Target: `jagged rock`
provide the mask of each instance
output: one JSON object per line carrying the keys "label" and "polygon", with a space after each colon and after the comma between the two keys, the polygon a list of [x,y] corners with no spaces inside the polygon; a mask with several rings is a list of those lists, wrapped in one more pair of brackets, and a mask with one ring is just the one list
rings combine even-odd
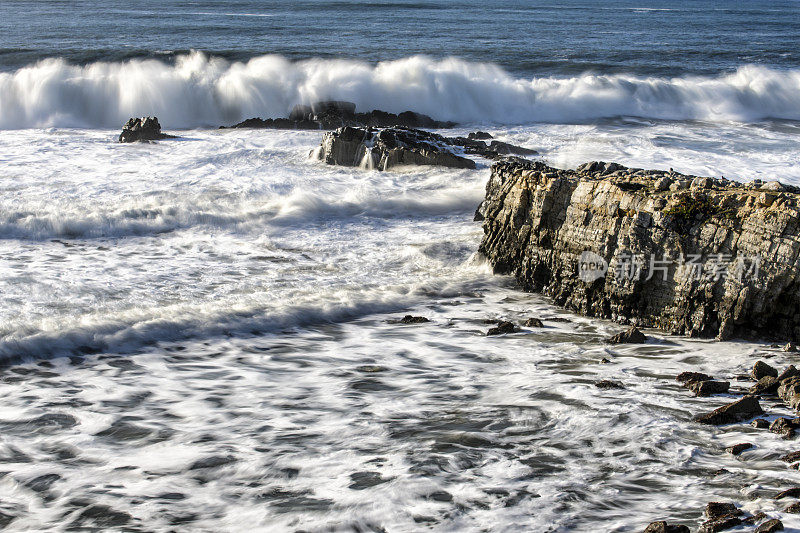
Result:
{"label": "jagged rock", "polygon": [[702,373],[689,371],[685,371],[680,373],[676,378],[676,381],[684,383],[684,387],[685,386],[694,381],[708,381],[713,379],[712,376]]}
{"label": "jagged rock", "polygon": [[540,319],[531,317],[533,318],[528,318],[524,323],[525,328],[526,327],[537,328],[545,327],[543,323]]}
{"label": "jagged rock", "polygon": [[686,384],[686,387],[698,397],[705,397],[717,394],[723,394],[728,392],[731,383],[724,381],[711,381],[707,380],[705,381],[691,381]]}
{"label": "jagged rock", "polygon": [[785,512],[793,514],[800,514],[800,502],[796,502],[786,507]]}
{"label": "jagged rock", "polygon": [[448,139],[440,135],[421,130],[398,128],[387,129],[377,132],[370,129],[344,127],[324,135],[320,148],[316,150],[317,158],[331,165],[358,166],[383,170],[403,165],[435,165],[449,167],[475,169],[475,162],[454,153]]}
{"label": "jagged rock", "polygon": [[727,530],[738,526],[742,524],[742,519],[738,516],[732,516],[728,515],[714,520],[710,520],[702,524],[697,533],[715,533]]}
{"label": "jagged rock", "polygon": [[780,373],[777,378],[779,382],[783,382],[783,381],[793,377],[800,377],[800,372],[794,365],[790,365]]}
{"label": "jagged rock", "polygon": [[468,134],[468,139],[475,140],[489,140],[494,138],[490,133],[482,131],[477,131]]}
{"label": "jagged rock", "polygon": [[621,383],[609,380],[603,380],[596,383],[595,384],[596,387],[602,389],[624,389],[625,387]]}
{"label": "jagged rock", "polygon": [[[317,129],[330,130],[346,126],[366,128],[373,127],[385,128],[399,126],[410,128],[420,128],[441,129],[455,127],[455,123],[435,120],[429,116],[409,111],[396,114],[375,110],[365,113],[357,113],[355,104],[350,102],[334,101],[325,101],[307,105],[298,105],[293,108],[288,118],[250,118],[228,128],[285,129]],[[227,128],[222,125],[221,129]]]}
{"label": "jagged rock", "polygon": [[761,524],[755,529],[755,533],[773,533],[779,531],[783,531],[784,527],[783,523],[778,519],[771,519]]}
{"label": "jagged rock", "polygon": [[717,519],[729,515],[733,515],[737,516],[742,514],[742,511],[737,508],[733,503],[717,502],[709,502],[706,506],[705,512],[709,519]]}
{"label": "jagged rock", "polygon": [[737,456],[754,446],[752,443],[738,443],[725,449],[727,452],[735,456]]}
{"label": "jagged rock", "polygon": [[487,336],[493,336],[498,335],[518,332],[519,328],[511,322],[506,321],[502,321],[498,323],[497,327],[491,328],[487,331]]}
{"label": "jagged rock", "polygon": [[690,533],[690,529],[684,525],[671,525],[664,521],[658,521],[652,523],[648,525],[644,531],[644,533]]}
{"label": "jagged rock", "polygon": [[766,376],[758,380],[758,382],[749,389],[749,394],[776,394],[780,383],[776,377],[770,376]]}
{"label": "jagged rock", "polygon": [[759,418],[757,418],[751,422],[751,426],[757,429],[765,429],[769,428],[770,423],[765,419]]}
{"label": "jagged rock", "polygon": [[741,422],[758,415],[763,414],[763,412],[756,397],[748,395],[734,402],[727,404],[708,413],[701,414],[695,417],[695,421],[703,424],[714,425],[720,425]]}
{"label": "jagged rock", "polygon": [[783,351],[786,352],[797,352],[798,350],[794,343],[790,342],[784,346]]}
{"label": "jagged rock", "polygon": [[494,164],[478,214],[483,218],[484,238],[479,248],[497,273],[514,275],[523,289],[550,295],[555,303],[584,315],[610,319],[697,337],[800,339],[800,269],[797,265],[800,254],[800,189],[788,187],[769,208],[757,204],[758,189],[713,179],[711,189],[656,191],[656,184],[665,176],[690,183],[695,177],[657,171],[633,171],[619,165],[595,162],[580,166],[577,171],[556,169],[541,162],[502,161]]}
{"label": "jagged rock", "polygon": [[119,138],[119,143],[128,143],[142,141],[149,141],[175,138],[175,136],[162,133],[160,124],[157,117],[143,117],[141,118],[130,118],[123,128]]}
{"label": "jagged rock", "polygon": [[764,377],[768,376],[777,377],[779,372],[773,367],[763,361],[760,360],[755,363],[751,372],[752,377],[757,381]]}
{"label": "jagged rock", "polygon": [[406,315],[400,320],[400,323],[405,324],[417,324],[431,322],[428,318],[420,316]]}
{"label": "jagged rock", "polygon": [[630,344],[645,344],[648,338],[635,327],[632,327],[626,331],[610,337],[607,341],[610,344],[621,344],[625,343]]}
{"label": "jagged rock", "polygon": [[776,419],[770,424],[769,429],[771,432],[779,434],[787,438],[791,438],[795,435],[795,430],[798,426],[798,421],[795,419],[791,419],[782,417]]}

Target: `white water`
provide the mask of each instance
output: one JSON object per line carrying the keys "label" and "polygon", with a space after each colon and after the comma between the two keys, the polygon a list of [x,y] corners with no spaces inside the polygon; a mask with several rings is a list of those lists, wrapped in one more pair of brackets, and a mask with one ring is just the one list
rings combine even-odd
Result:
{"label": "white water", "polygon": [[330,99],[354,101],[360,110],[418,111],[438,119],[469,123],[524,124],[534,122],[573,123],[607,117],[634,116],[655,119],[728,121],[733,120],[800,119],[800,70],[778,70],[752,65],[740,67],[736,72],[713,77],[651,78],[622,75],[583,75],[571,78],[516,79],[496,65],[466,62],[455,58],[440,60],[419,56],[375,64],[343,60],[310,60],[293,63],[280,56],[262,56],[241,64],[195,53],[179,57],[174,66],[155,60],[134,60],[123,63],[95,63],[84,66],[70,65],[60,59],[49,59],[13,72],[0,73],[0,129],[50,127],[116,128],[132,116],[157,115],[167,129],[231,124],[250,117],[285,117],[295,104]]}
{"label": "white water", "polygon": [[[637,531],[652,519],[673,518],[696,524],[707,500],[734,501],[781,518],[790,531],[800,523],[769,496],[800,481],[777,457],[793,448],[777,435],[743,426],[716,429],[691,425],[692,414],[721,404],[724,398],[693,399],[672,380],[687,368],[731,379],[767,353],[776,367],[790,363],[785,354],[756,344],[716,344],[655,336],[657,344],[609,349],[600,342],[618,326],[571,317],[518,290],[473,257],[483,232],[471,219],[490,171],[483,161],[476,171],[429,169],[387,172],[325,166],[306,158],[321,138],[319,132],[187,130],[181,140],[135,145],[114,144],[116,131],[55,129],[4,131],[0,149],[0,360],[24,358],[30,363],[0,370],[0,482],[0,513],[15,516],[14,530],[64,530],[71,523],[92,523],[80,514],[92,502],[129,514],[126,525],[150,530],[265,531],[376,529],[413,532],[428,524],[436,531]],[[499,139],[538,149],[551,163],[570,167],[591,159],[742,179],[775,177],[800,185],[796,125],[630,121],[593,125],[535,125],[491,130]],[[485,319],[557,315],[573,320],[502,339],[485,337]],[[429,316],[433,323],[403,328],[387,322],[408,312]],[[748,439],[759,447],[736,460],[721,449]],[[216,468],[189,469],[195,461],[212,456],[234,460]],[[601,391],[592,385],[599,378],[623,381],[626,391]],[[362,490],[364,478],[378,484]],[[785,411],[769,406],[770,417]],[[710,475],[723,466],[730,474]]]}

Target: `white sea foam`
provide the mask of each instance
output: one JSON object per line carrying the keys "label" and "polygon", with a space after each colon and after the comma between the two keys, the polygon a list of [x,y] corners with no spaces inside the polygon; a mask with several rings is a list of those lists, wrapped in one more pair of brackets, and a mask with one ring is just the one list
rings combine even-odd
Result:
{"label": "white sea foam", "polygon": [[453,58],[438,60],[420,56],[372,64],[357,61],[317,59],[295,62],[273,55],[254,58],[246,63],[225,61],[195,52],[178,58],[173,66],[156,60],[134,60],[122,63],[95,63],[84,66],[70,65],[59,59],[48,59],[10,73],[0,73],[0,128],[9,129],[55,126],[99,128],[120,126],[129,116],[157,115],[166,128],[214,126],[233,123],[252,116],[285,117],[293,105],[328,99],[353,100],[361,111],[380,109],[395,112],[414,110],[442,119],[468,123],[524,124],[534,122],[570,123],[624,115],[663,119],[735,120],[800,119],[800,70],[777,70],[755,65],[742,66],[735,72],[712,77],[653,78],[624,75],[598,75],[589,73],[571,78],[516,78],[494,64],[472,63]]}

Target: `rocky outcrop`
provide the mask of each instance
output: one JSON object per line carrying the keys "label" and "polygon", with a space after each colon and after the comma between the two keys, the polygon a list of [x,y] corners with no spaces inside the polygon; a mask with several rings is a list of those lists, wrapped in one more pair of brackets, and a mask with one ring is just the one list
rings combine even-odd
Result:
{"label": "rocky outcrop", "polygon": [[[370,169],[387,170],[393,167],[408,165],[431,165],[458,168],[472,169],[476,168],[475,162],[463,155],[476,155],[491,159],[503,158],[508,149],[504,148],[502,154],[483,141],[461,137],[447,137],[432,132],[411,128],[397,127],[378,130],[371,128],[359,128],[347,126],[325,134],[320,147],[312,152],[312,156],[329,164],[335,165],[354,166]],[[529,149],[500,143],[521,152]]]}
{"label": "rocky outcrop", "polygon": [[330,130],[346,126],[363,128],[372,127],[384,128],[398,126],[413,128],[445,129],[455,127],[455,123],[447,121],[439,121],[423,114],[407,111],[397,114],[376,110],[364,113],[357,113],[355,104],[350,102],[334,101],[325,101],[307,105],[296,105],[287,118],[250,118],[228,128],[234,128],[319,130]]}
{"label": "rocky outcrop", "polygon": [[150,141],[175,138],[174,136],[162,133],[160,124],[157,117],[143,117],[141,118],[130,118],[123,128],[119,138],[119,143],[128,143],[142,141]]}
{"label": "rocky outcrop", "polygon": [[573,170],[560,170],[541,163],[517,160],[496,162],[475,219],[483,220],[484,238],[479,248],[497,273],[513,274],[524,289],[549,294],[555,303],[582,314],[699,337],[800,339],[800,190],[774,182],[741,184],[722,179],[702,178],[670,172],[634,169],[611,163],[593,162]]}

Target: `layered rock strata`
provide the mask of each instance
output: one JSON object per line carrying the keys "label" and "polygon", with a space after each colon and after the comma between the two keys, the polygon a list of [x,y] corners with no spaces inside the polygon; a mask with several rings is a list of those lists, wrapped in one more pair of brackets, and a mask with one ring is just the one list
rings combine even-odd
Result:
{"label": "layered rock strata", "polygon": [[496,162],[475,219],[483,220],[484,238],[479,248],[497,273],[513,274],[524,289],[550,295],[556,303],[579,313],[698,337],[800,339],[800,190],[775,182],[742,184],[727,180],[628,168],[613,163],[591,162],[573,171],[553,168],[542,163],[516,160]]}

